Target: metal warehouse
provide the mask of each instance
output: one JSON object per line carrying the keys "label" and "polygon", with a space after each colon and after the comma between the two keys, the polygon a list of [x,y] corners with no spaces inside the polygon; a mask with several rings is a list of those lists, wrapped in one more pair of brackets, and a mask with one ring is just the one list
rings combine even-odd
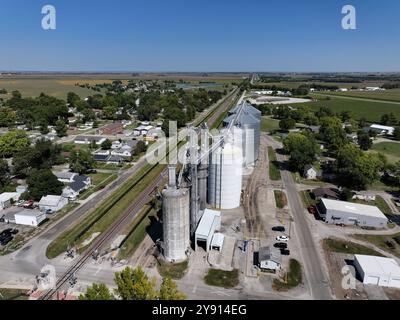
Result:
{"label": "metal warehouse", "polygon": [[355,255],[355,259],[354,264],[363,281],[364,284],[368,284],[377,285],[385,287],[389,287],[400,288],[400,267],[394,259],[375,256],[359,255]]}
{"label": "metal warehouse", "polygon": [[334,200],[326,199],[321,199],[319,206],[319,213],[322,218],[324,218],[327,223],[336,224],[355,225],[364,227],[387,228],[388,218],[377,207],[373,206]]}

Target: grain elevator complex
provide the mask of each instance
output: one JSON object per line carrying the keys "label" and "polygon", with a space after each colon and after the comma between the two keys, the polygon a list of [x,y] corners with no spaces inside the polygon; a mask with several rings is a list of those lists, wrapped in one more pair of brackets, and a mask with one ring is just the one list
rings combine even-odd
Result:
{"label": "grain elevator complex", "polygon": [[223,120],[223,127],[217,135],[212,135],[204,124],[201,128],[191,128],[186,146],[186,161],[177,175],[177,165],[169,165],[168,175],[168,184],[162,193],[162,207],[163,239],[161,244],[163,255],[167,261],[174,262],[186,260],[191,249],[197,248],[200,241],[204,241],[204,248],[207,252],[212,247],[221,247],[223,242],[223,235],[217,232],[221,223],[221,212],[216,210],[226,210],[238,208],[241,202],[242,184],[243,173],[246,169],[254,166],[258,160],[260,140],[260,132],[261,112],[243,100],[229,112],[227,118]]}

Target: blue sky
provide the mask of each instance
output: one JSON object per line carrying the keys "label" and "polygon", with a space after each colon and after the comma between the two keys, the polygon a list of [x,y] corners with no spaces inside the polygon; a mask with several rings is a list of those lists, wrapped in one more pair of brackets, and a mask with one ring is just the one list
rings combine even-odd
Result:
{"label": "blue sky", "polygon": [[[75,71],[295,71],[400,71],[400,30],[398,22],[400,18],[400,0],[377,1],[373,0],[192,0],[84,0],[51,0],[45,1],[29,0],[0,0],[0,35],[2,40],[0,50],[0,70]],[[41,28],[41,7],[47,4],[55,5],[57,12],[57,30],[45,31]],[[341,25],[341,8],[348,3],[357,8],[357,30],[342,30]]]}

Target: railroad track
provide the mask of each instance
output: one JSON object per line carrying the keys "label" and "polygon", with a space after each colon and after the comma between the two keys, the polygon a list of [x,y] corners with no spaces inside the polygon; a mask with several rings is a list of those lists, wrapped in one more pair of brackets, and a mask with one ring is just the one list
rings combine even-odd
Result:
{"label": "railroad track", "polygon": [[[57,281],[55,287],[46,291],[40,298],[42,300],[51,300],[55,294],[62,289],[65,285],[87,262],[92,256],[94,252],[99,251],[113,239],[120,231],[124,227],[133,219],[142,208],[145,205],[151,200],[152,194],[162,182],[167,172],[167,168],[164,168],[160,175],[147,186],[135,200],[123,213],[120,217],[111,224],[109,228],[98,236],[79,257],[79,258]],[[202,121],[206,121],[212,124],[225,110],[235,98],[238,90],[236,89],[227,96],[225,100],[204,117]],[[152,169],[159,165],[157,163]],[[221,109],[221,113],[217,111]]]}

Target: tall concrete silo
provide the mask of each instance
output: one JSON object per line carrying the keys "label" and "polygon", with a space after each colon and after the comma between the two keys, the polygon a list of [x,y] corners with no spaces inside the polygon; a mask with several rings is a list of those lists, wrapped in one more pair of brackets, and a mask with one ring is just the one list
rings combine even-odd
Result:
{"label": "tall concrete silo", "polygon": [[260,129],[261,123],[259,119],[251,114],[244,109],[238,114],[233,114],[223,120],[224,126],[228,126],[232,121],[234,126],[243,129],[243,137],[242,141],[243,145],[243,151],[245,160],[244,163],[245,166],[250,166],[254,165],[257,160],[259,156],[260,138]]}
{"label": "tall concrete silo", "polygon": [[243,168],[242,164],[243,158],[241,148],[231,143],[227,143],[218,148],[210,155],[210,159],[208,183],[208,202],[212,207],[220,209],[232,209],[240,206]]}
{"label": "tall concrete silo", "polygon": [[[260,120],[261,120],[261,115],[262,115],[261,111],[254,107],[250,104],[246,102],[242,102],[243,104],[243,111],[244,111],[250,114],[256,118]],[[229,111],[229,115],[236,114],[239,110],[240,112],[241,105],[242,104],[239,104]]]}
{"label": "tall concrete silo", "polygon": [[163,252],[165,259],[172,262],[185,260],[187,257],[186,253],[190,245],[190,191],[186,188],[177,188],[176,185],[170,185],[175,180],[170,177],[170,183],[167,188],[163,190],[162,194],[163,198],[162,204],[163,220]]}

